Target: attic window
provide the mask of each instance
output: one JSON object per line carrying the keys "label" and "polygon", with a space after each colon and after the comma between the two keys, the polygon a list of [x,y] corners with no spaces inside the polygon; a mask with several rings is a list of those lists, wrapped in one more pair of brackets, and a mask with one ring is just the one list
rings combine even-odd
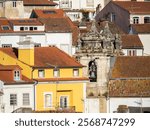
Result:
{"label": "attic window", "polygon": [[20,71],[19,70],[15,70],[14,73],[14,80],[16,81],[20,80]]}
{"label": "attic window", "polygon": [[9,26],[2,26],[2,30],[9,30],[10,29]]}
{"label": "attic window", "polygon": [[46,14],[56,14],[56,12],[51,10],[44,10],[43,13]]}

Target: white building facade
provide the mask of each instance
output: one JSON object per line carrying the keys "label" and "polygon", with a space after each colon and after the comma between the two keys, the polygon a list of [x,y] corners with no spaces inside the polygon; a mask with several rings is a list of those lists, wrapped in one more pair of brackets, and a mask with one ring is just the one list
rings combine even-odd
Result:
{"label": "white building facade", "polygon": [[1,101],[1,107],[0,112],[5,113],[10,113],[20,108],[29,108],[33,110],[34,108],[34,89],[33,84],[14,84],[12,85],[4,85],[3,88],[3,95]]}
{"label": "white building facade", "polygon": [[59,9],[60,8],[65,10],[67,15],[71,18],[72,21],[76,21],[79,20],[79,21],[85,16],[83,16],[84,14],[82,13],[87,13],[89,20],[93,20],[95,16],[95,12],[98,5],[100,6],[100,10],[101,9],[107,4],[109,0],[54,0],[55,3],[56,1],[59,5]]}

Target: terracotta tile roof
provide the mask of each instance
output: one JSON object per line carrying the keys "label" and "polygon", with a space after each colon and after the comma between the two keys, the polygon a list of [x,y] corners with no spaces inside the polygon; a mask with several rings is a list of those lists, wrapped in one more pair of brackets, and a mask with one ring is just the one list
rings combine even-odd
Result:
{"label": "terracotta tile roof", "polygon": [[109,96],[112,97],[150,97],[150,79],[143,79],[141,80],[113,80],[109,81]]}
{"label": "terracotta tile roof", "polygon": [[50,9],[46,10],[34,9],[31,14],[31,17],[40,18],[61,18],[65,16],[65,14],[63,10],[61,9]]}
{"label": "terracotta tile roof", "polygon": [[134,14],[150,14],[150,2],[144,2],[146,1],[142,2],[139,2],[135,1],[137,2],[131,1],[114,1],[112,2],[119,6],[128,11],[129,13]]}
{"label": "terracotta tile roof", "polygon": [[121,57],[117,57],[113,68],[112,71],[111,79],[112,78],[137,78],[150,77],[150,56],[119,56]]}
{"label": "terracotta tile roof", "polygon": [[89,79],[85,77],[81,77],[83,78],[54,78],[40,79],[34,79],[37,80],[39,82],[48,82],[53,81],[51,82],[58,81],[81,81],[85,80],[89,81]]}
{"label": "terracotta tile roof", "polygon": [[140,40],[138,35],[121,35],[122,44],[122,48],[125,49],[143,49],[143,45],[141,41],[142,40]]}
{"label": "terracotta tile roof", "polygon": [[[35,19],[8,19],[4,18],[6,19],[0,19],[0,33],[4,34],[7,33],[40,33],[45,31],[15,31],[13,30],[13,26],[18,25],[19,26],[23,25],[21,26],[26,26],[24,25],[29,26],[43,26],[43,25],[39,20]],[[8,27],[8,29],[3,29],[3,27]]]}
{"label": "terracotta tile roof", "polygon": [[[13,31],[10,25],[9,20],[4,18],[5,19],[0,19],[0,33],[9,33],[13,32]],[[3,27],[7,27],[9,28],[5,30],[4,28],[3,30]]]}
{"label": "terracotta tile roof", "polygon": [[[56,47],[37,47],[39,48],[35,48],[34,54],[35,53],[34,57],[35,59],[35,63],[34,67],[50,67],[50,65],[58,65],[56,66],[64,68],[67,67],[83,67],[83,65],[82,65],[73,58],[67,54]],[[0,52],[1,51],[16,59],[17,59],[18,51],[17,49],[13,48],[0,48]]]}
{"label": "terracotta tile roof", "polygon": [[1,51],[14,58],[17,59],[17,56],[18,50],[14,48],[0,48],[0,52]]}
{"label": "terracotta tile roof", "polygon": [[61,9],[54,9],[44,10],[36,9],[32,11],[31,17],[38,18],[39,18],[39,20],[43,22],[46,26],[46,30],[49,31],[54,31],[67,32],[65,31],[70,32],[70,30],[73,34],[72,37],[73,41],[73,45],[76,45],[78,39],[79,31],[78,27],[75,25],[73,23],[70,19],[70,18],[66,16],[65,12]]}
{"label": "terracotta tile roof", "polygon": [[145,34],[150,33],[150,24],[146,23],[147,24],[133,24],[131,25],[134,31],[136,31],[136,33],[140,33]]}
{"label": "terracotta tile roof", "polygon": [[0,74],[0,81],[1,79],[4,83],[4,84],[8,85],[9,84],[32,84],[35,82],[33,80],[26,78],[28,77],[22,76],[22,79],[19,81],[11,80],[13,79],[9,76],[11,75],[5,74],[4,73],[2,77]]}
{"label": "terracotta tile roof", "polygon": [[29,18],[31,19],[9,19],[7,20],[11,23],[9,24],[18,25],[34,25],[39,26],[43,25],[39,20],[34,18]]}
{"label": "terracotta tile roof", "polygon": [[116,24],[108,21],[103,20],[105,21],[99,21],[96,26],[97,26],[98,31],[103,30],[104,30],[105,27],[108,22],[108,24],[109,28],[112,34],[117,34],[115,33],[120,34],[125,34]]}
{"label": "terracotta tile roof", "polygon": [[21,69],[19,70],[23,69],[19,67],[21,66],[15,65],[1,65],[0,63],[0,70],[10,70]]}
{"label": "terracotta tile roof", "polygon": [[35,48],[35,63],[34,67],[49,67],[51,65],[57,65],[59,67],[83,67],[82,65],[73,58],[71,57],[67,54],[56,47],[37,47],[39,48]]}
{"label": "terracotta tile roof", "polygon": [[1,65],[0,63],[0,80],[4,82],[4,84],[20,84],[33,83],[33,80],[31,80],[24,76],[21,76],[22,79],[18,81],[15,81],[13,77],[13,70],[17,70],[15,69],[19,70],[17,69],[21,70],[21,68],[17,65]]}
{"label": "terracotta tile roof", "polygon": [[41,18],[43,19],[39,19],[44,25],[45,23],[45,31],[48,32],[72,32],[72,30],[70,26],[67,25],[69,24],[67,19],[65,18],[45,18],[47,19],[43,18],[45,19]]}
{"label": "terracotta tile roof", "polygon": [[23,0],[24,6],[55,6],[58,4],[56,3],[51,0]]}

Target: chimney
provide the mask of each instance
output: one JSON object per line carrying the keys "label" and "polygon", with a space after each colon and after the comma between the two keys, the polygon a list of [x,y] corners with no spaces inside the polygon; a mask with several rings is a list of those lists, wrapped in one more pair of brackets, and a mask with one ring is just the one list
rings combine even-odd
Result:
{"label": "chimney", "polygon": [[18,52],[18,59],[23,62],[31,66],[34,66],[34,45],[35,43],[31,41],[31,38],[30,37],[26,37],[24,40],[19,42],[18,45],[19,45]]}

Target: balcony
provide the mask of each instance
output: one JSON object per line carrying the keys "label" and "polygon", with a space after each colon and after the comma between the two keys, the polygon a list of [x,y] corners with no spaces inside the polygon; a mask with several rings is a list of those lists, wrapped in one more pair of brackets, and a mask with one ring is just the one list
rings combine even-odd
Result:
{"label": "balcony", "polygon": [[57,107],[53,110],[49,110],[37,111],[31,111],[34,113],[75,113],[76,111],[75,110],[75,106],[68,106],[64,108],[63,108],[59,106]]}

